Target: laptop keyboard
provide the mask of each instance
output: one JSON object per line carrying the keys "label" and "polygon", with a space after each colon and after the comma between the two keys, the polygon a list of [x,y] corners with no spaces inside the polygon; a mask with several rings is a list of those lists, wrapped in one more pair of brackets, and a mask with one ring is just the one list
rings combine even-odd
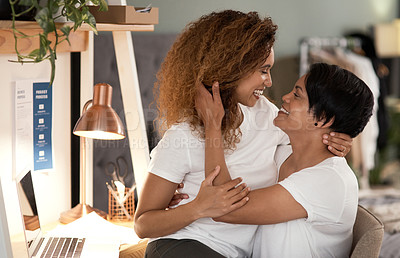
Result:
{"label": "laptop keyboard", "polygon": [[41,258],[65,258],[63,257],[70,258],[68,257],[75,258],[79,258],[81,254],[85,240],[85,238],[65,238],[51,237],[47,243],[41,256]]}

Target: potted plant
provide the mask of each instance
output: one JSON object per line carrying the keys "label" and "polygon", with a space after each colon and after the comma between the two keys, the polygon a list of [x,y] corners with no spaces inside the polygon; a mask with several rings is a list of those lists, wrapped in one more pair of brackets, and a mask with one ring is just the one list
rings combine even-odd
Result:
{"label": "potted plant", "polygon": [[[72,30],[77,30],[83,23],[87,23],[97,35],[95,18],[89,11],[89,5],[99,6],[99,10],[106,11],[108,8],[106,0],[48,0],[44,2],[40,0],[9,0],[11,10],[12,26],[15,42],[15,49],[18,59],[12,62],[27,63],[37,63],[45,60],[49,60],[51,65],[51,69],[50,86],[53,83],[55,74],[55,61],[57,58],[57,47],[61,42],[65,41],[69,42],[68,36]],[[16,20],[33,11],[36,13],[34,18],[43,31],[35,35],[27,35],[16,28]],[[27,54],[20,53],[17,48],[19,39],[29,37],[39,37],[39,48],[34,50]],[[57,29],[56,22],[60,20],[68,21],[61,28]],[[49,34],[54,34],[55,38],[55,42],[51,42],[48,37]]]}

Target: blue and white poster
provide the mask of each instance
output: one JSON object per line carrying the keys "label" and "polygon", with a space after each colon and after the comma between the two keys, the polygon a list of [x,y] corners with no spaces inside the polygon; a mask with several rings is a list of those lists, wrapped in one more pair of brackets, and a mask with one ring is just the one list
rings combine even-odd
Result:
{"label": "blue and white poster", "polygon": [[15,89],[15,137],[14,156],[15,172],[17,174],[27,167],[33,167],[35,171],[42,170],[48,170],[53,168],[52,124],[53,105],[52,100],[52,87],[49,87],[49,82],[17,81]]}
{"label": "blue and white poster", "polygon": [[49,82],[45,83],[33,83],[33,137],[34,159],[34,170],[38,170],[49,169],[53,168],[52,153],[52,87],[49,87]]}

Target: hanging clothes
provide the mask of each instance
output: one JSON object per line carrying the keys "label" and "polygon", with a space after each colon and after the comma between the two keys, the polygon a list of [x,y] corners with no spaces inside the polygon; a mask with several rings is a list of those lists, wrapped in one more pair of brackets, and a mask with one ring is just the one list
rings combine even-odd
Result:
{"label": "hanging clothes", "polygon": [[377,149],[381,150],[386,147],[388,140],[387,134],[389,130],[389,120],[390,120],[385,102],[385,100],[388,95],[387,84],[385,79],[389,74],[389,69],[385,66],[377,55],[375,45],[373,38],[367,35],[362,32],[353,32],[346,35],[348,37],[357,38],[361,44],[360,48],[361,48],[360,54],[370,59],[374,68],[375,72],[378,76],[379,80],[379,84],[380,94],[378,100],[377,121],[378,119],[379,132],[377,142]]}
{"label": "hanging clothes", "polygon": [[355,74],[367,84],[372,92],[374,97],[374,102],[373,113],[368,124],[366,126],[360,136],[361,142],[361,148],[362,162],[365,170],[369,170],[373,169],[375,165],[375,154],[377,150],[377,141],[379,133],[379,129],[377,117],[378,105],[378,99],[380,95],[379,83],[379,79],[375,72],[371,62],[368,58],[355,54],[351,52],[346,52],[346,56],[350,62],[354,63],[354,67],[355,69],[353,73]]}

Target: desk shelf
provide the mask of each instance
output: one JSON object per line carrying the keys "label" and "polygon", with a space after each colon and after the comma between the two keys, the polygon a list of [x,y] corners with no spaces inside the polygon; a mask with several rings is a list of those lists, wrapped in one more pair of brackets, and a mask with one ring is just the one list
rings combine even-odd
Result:
{"label": "desk shelf", "polygon": [[[57,46],[57,52],[61,53],[64,52],[81,52],[86,50],[88,41],[88,32],[92,31],[91,27],[87,24],[83,24],[77,31],[71,31],[69,38],[71,45],[68,44],[68,42],[64,42]],[[8,20],[0,20],[0,54],[15,54],[15,43],[12,28],[12,21]],[[154,31],[154,25],[123,25],[119,24],[97,23],[96,27],[98,31]],[[16,28],[27,35],[35,35],[42,31],[39,25],[33,21],[16,21]],[[39,38],[25,38],[19,40],[19,51],[23,53],[28,53],[39,47]],[[66,23],[56,23],[57,30],[58,29],[67,24],[72,26],[74,23],[68,22]],[[49,34],[50,41],[54,41],[55,37]]]}

